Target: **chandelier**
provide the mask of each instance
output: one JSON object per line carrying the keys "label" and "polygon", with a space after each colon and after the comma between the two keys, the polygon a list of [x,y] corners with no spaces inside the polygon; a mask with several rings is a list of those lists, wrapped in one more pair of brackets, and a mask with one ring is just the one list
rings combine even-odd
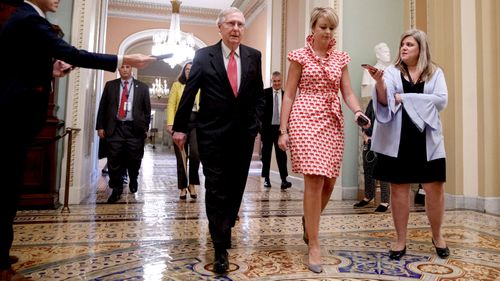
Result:
{"label": "chandelier", "polygon": [[173,70],[176,65],[184,63],[187,60],[192,60],[194,56],[195,50],[194,51],[195,41],[193,35],[190,33],[185,33],[180,30],[180,14],[179,14],[181,2],[176,0],[171,0],[172,10],[172,14],[169,32],[158,32],[153,35],[153,40],[152,55],[173,54],[173,56],[162,61],[167,62]]}
{"label": "chandelier", "polygon": [[165,79],[162,81],[161,78],[156,78],[153,83],[150,89],[150,96],[154,96],[158,98],[159,99],[168,96],[169,92],[170,91],[168,87],[167,82]]}

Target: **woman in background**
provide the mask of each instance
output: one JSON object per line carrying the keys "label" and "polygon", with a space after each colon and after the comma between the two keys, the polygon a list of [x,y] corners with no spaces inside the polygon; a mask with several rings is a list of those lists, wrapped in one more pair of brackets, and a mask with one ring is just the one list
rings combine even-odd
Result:
{"label": "woman in background", "polygon": [[[187,154],[189,161],[189,175],[185,168],[188,166],[184,161],[188,161],[183,159],[181,151],[176,144],[174,145],[174,149],[177,161],[177,167],[178,187],[180,191],[179,199],[183,200],[187,199],[187,191],[192,199],[197,199],[196,189],[195,186],[200,184],[200,181],[198,172],[200,164],[196,134],[197,122],[197,116],[199,108],[199,94],[198,92],[191,114],[189,124],[189,129],[187,133],[187,138],[185,148],[184,146],[186,156]],[[172,135],[172,128],[176,112],[184,90],[185,85],[189,77],[192,62],[188,62],[184,66],[179,75],[177,81],[173,83],[169,95],[167,111],[167,131]]]}

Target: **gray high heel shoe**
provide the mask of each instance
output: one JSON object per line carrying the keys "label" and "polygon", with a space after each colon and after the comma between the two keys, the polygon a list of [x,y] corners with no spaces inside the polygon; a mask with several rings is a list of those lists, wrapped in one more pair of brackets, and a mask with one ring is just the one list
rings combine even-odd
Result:
{"label": "gray high heel shoe", "polygon": [[308,269],[314,273],[317,273],[318,274],[323,272],[323,269],[321,264],[309,264],[308,267]]}

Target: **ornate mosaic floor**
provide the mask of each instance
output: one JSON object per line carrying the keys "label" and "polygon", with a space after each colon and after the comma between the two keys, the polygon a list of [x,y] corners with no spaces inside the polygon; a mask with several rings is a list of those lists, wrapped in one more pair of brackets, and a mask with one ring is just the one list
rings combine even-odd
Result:
{"label": "ornate mosaic floor", "polygon": [[197,200],[179,201],[175,175],[175,159],[172,153],[147,147],[140,178],[139,192],[134,195],[126,193],[117,204],[105,204],[110,191],[106,186],[106,178],[101,178],[95,193],[85,204],[70,206],[71,213],[62,214],[61,210],[19,211],[16,220],[13,253],[21,258],[14,268],[35,280],[429,280],[500,280],[500,217],[466,210],[446,211],[443,232],[453,254],[447,259],[438,259],[432,245],[428,223],[424,212],[414,207],[410,217],[408,253],[401,261],[393,261],[388,258],[387,249],[395,234],[390,213],[372,214],[373,208],[352,210],[353,201],[332,201],[322,216],[320,233],[324,266],[324,272],[320,274],[311,273],[304,264],[307,249],[302,240],[302,190],[295,186],[282,193],[279,188],[279,183],[275,182],[270,190],[263,188],[261,177],[253,176],[249,178],[240,214],[240,221],[233,229],[233,247],[230,251],[230,272],[224,276],[215,276],[211,271],[213,254],[205,212],[202,187]]}

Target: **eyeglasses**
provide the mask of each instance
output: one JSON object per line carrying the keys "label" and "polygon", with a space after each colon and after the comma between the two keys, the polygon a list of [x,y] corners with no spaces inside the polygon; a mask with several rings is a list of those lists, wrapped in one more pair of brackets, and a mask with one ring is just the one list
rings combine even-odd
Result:
{"label": "eyeglasses", "polygon": [[233,28],[236,26],[240,29],[244,29],[245,27],[245,23],[235,21],[232,21],[228,22],[224,22],[222,23],[228,27]]}

